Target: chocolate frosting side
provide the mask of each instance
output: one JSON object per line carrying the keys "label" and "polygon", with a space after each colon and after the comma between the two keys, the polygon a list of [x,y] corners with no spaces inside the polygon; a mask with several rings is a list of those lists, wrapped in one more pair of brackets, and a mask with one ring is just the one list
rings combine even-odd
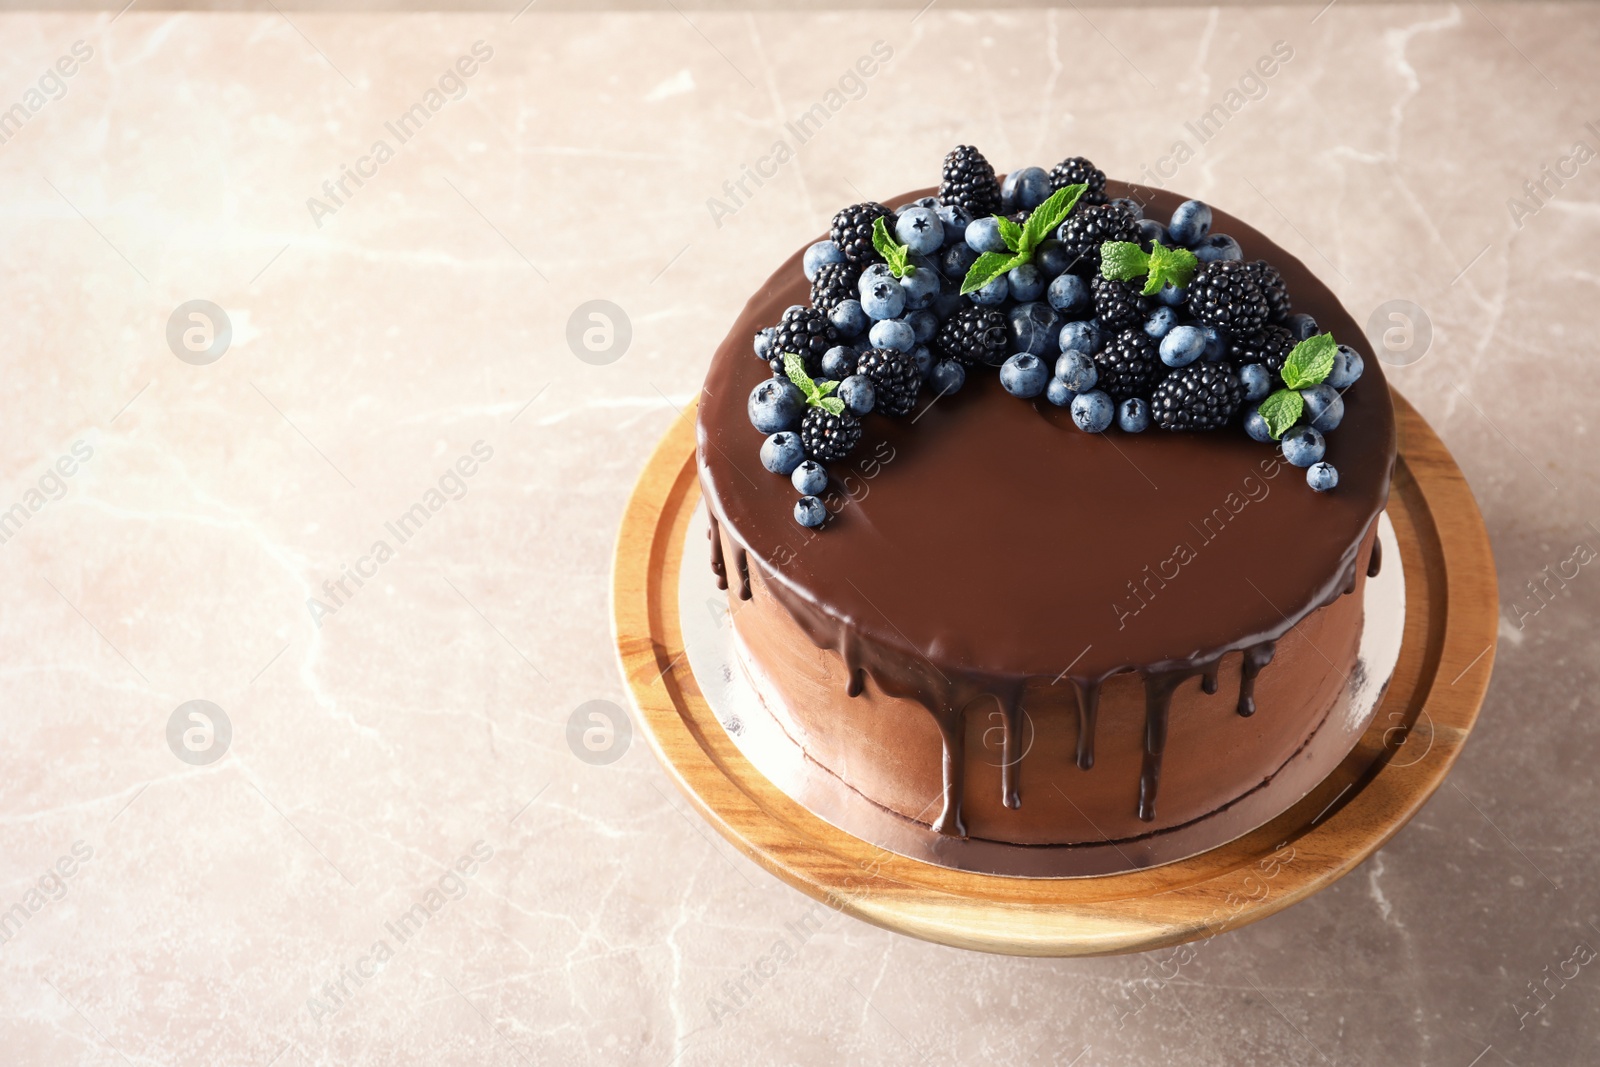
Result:
{"label": "chocolate frosting side", "polygon": [[[1340,486],[1327,494],[1311,492],[1302,473],[1236,429],[1201,434],[1080,432],[1064,410],[1006,395],[992,370],[975,369],[962,392],[936,401],[926,388],[913,415],[897,419],[868,415],[856,454],[830,468],[829,523],[813,532],[793,522],[794,489],[759,464],[760,435],[745,415],[748,394],[770,371],[751,349],[754,333],[809,296],[798,252],[755,294],[712,360],[699,408],[697,457],[708,510],[732,546],[741,577],[758,565],[774,595],[816,644],[843,656],[856,694],[864,674],[887,694],[917,701],[933,716],[944,739],[944,807],[934,828],[961,835],[962,711],[979,698],[994,698],[1011,724],[1029,681],[1071,680],[1079,693],[1079,766],[1091,767],[1098,683],[1116,672],[1138,671],[1147,684],[1146,754],[1138,814],[1154,818],[1170,693],[1185,677],[1210,677],[1223,654],[1246,654],[1239,713],[1255,713],[1249,681],[1269,663],[1276,642],[1306,616],[1353,587],[1358,550],[1386,502],[1396,445],[1393,413],[1382,369],[1357,325],[1306,267],[1253,229],[1214,208],[1214,229],[1238,238],[1247,258],[1265,258],[1280,270],[1298,310],[1363,354],[1366,373],[1345,394],[1345,419],[1328,439],[1327,460],[1340,470]],[[1165,218],[1182,197],[1140,188],[1149,215]],[[1017,807],[1014,774],[1003,785],[1006,805]],[[1112,182],[1111,195],[1129,195],[1129,187]]]}

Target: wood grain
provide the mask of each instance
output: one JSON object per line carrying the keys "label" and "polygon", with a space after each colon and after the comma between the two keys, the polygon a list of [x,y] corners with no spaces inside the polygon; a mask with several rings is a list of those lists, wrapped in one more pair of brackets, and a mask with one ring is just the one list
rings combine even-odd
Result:
{"label": "wood grain", "polygon": [[613,604],[616,644],[642,731],[676,785],[718,832],[767,870],[814,898],[865,921],[930,941],[991,952],[1036,956],[1089,956],[1140,951],[1202,938],[1268,916],[1322,889],[1353,869],[1402,828],[1443,781],[1473,727],[1492,669],[1498,617],[1496,576],[1487,536],[1473,497],[1451,455],[1415,409],[1395,394],[1400,454],[1388,509],[1405,559],[1407,614],[1398,667],[1370,728],[1334,774],[1296,806],[1248,836],[1184,861],[1138,872],[1084,879],[1019,879],[951,870],[887,852],[834,828],[777,790],[740,753],[718,723],[689,668],[679,623],[677,579],[690,519],[700,496],[694,461],[694,405],[670,427],[638,481],[623,519],[614,563]]}

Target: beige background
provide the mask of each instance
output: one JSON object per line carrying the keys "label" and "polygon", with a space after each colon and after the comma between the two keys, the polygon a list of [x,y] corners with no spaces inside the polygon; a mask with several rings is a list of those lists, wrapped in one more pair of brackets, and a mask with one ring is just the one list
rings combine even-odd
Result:
{"label": "beige background", "polygon": [[[1528,984],[1558,973],[1581,940],[1600,947],[1593,775],[1600,574],[1591,565],[1535,615],[1523,584],[1600,539],[1595,450],[1600,163],[1588,163],[1517,229],[1506,202],[1581,139],[1600,149],[1600,12],[1587,6],[1469,3],[1462,5],[1018,12],[684,13],[382,15],[125,12],[0,14],[0,111],[18,101],[79,40],[94,54],[0,151],[0,510],[65,486],[0,546],[0,652],[7,742],[0,752],[0,911],[23,904],[0,951],[0,1062],[8,1064],[1080,1064],[1569,1064],[1589,1061],[1600,1033],[1600,963],[1549,980],[1540,1014]],[[1002,169],[1083,153],[1123,178],[1154,162],[1279,39],[1295,56],[1170,182],[1249,218],[1314,267],[1361,320],[1393,298],[1425,308],[1432,346],[1390,376],[1439,428],[1479,494],[1500,564],[1504,621],[1496,674],[1478,731],[1451,782],[1395,842],[1337,887],[1268,921],[1208,943],[1174,977],[1164,955],[1081,962],[1017,961],[936,948],[834,916],[730,1018],[711,1005],[811,904],[736,855],[689,812],[638,739],[610,766],[582,762],[566,742],[567,719],[584,701],[625,699],[608,638],[608,555],[629,485],[751,288],[843,204],[930,183],[951,144],[977,142]],[[894,57],[781,171],[718,227],[705,206],[879,39]],[[320,228],[306,204],[481,39],[494,58]],[[481,440],[493,458],[319,628],[306,605]],[[609,366],[580,362],[565,340],[569,315],[588,299],[613,300],[631,321],[632,344]],[[227,309],[232,347],[206,367],[178,360],[164,338],[175,307],[202,298]],[[221,760],[191,766],[167,745],[168,718],[193,698],[222,706],[234,733]],[[395,955],[324,1019],[307,1004],[383,937]],[[441,881],[463,889],[403,945],[384,928]],[[29,895],[75,844],[91,853],[57,895]],[[46,472],[80,440],[93,454],[58,484]],[[478,842],[493,855],[459,883],[447,871]]]}

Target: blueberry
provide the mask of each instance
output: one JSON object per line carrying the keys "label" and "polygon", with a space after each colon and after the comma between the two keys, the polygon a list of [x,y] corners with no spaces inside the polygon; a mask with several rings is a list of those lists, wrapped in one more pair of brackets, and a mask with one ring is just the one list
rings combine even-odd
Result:
{"label": "blueberry", "polygon": [[936,196],[927,196],[919,198],[906,206],[907,210],[911,207],[920,207],[936,212],[940,205],[940,199]]}
{"label": "blueberry", "polygon": [[1047,238],[1038,245],[1034,252],[1033,263],[1047,279],[1053,279],[1067,271],[1072,264],[1072,260],[1065,246],[1059,241],[1053,238]]}
{"label": "blueberry", "polygon": [[1206,340],[1204,355],[1208,361],[1216,361],[1224,359],[1227,355],[1228,341],[1228,335],[1215,327],[1208,327],[1204,329]]}
{"label": "blueberry", "polygon": [[1097,385],[1098,369],[1092,358],[1081,351],[1070,350],[1063,353],[1057,360],[1054,368],[1056,377],[1075,393],[1089,392]]}
{"label": "blueberry", "polygon": [[941,276],[932,265],[919,267],[901,278],[899,282],[905,293],[905,305],[907,309],[916,310],[928,307],[941,292]]}
{"label": "blueberry", "polygon": [[1143,433],[1150,425],[1150,414],[1148,402],[1141,397],[1130,397],[1123,400],[1117,407],[1117,423],[1124,432],[1133,433]]}
{"label": "blueberry", "polygon": [[805,452],[800,436],[793,432],[783,431],[771,435],[765,439],[760,450],[760,459],[763,466],[770,472],[787,476],[805,459]]}
{"label": "blueberry", "polygon": [[1286,325],[1296,341],[1302,341],[1317,335],[1319,329],[1316,320],[1310,315],[1306,313],[1296,313],[1289,316]]}
{"label": "blueberry", "polygon": [[1324,382],[1300,391],[1304,410],[1303,419],[1311,424],[1314,429],[1324,434],[1332,431],[1338,427],[1344,414],[1345,407],[1339,390]]}
{"label": "blueberry", "polygon": [[828,475],[824,467],[813,460],[808,459],[800,463],[791,474],[791,481],[796,490],[804,496],[814,496],[824,491],[828,483]]}
{"label": "blueberry", "polygon": [[1027,353],[1019,353],[1008,358],[1000,370],[1000,380],[1003,388],[1013,395],[1023,399],[1035,397],[1044,391],[1050,377],[1048,369],[1038,357]]}
{"label": "blueberry", "polygon": [[935,212],[921,206],[907,208],[901,212],[894,222],[893,229],[895,238],[912,252],[926,254],[934,253],[942,246],[944,238],[944,225]]}
{"label": "blueberry", "polygon": [[880,321],[897,318],[905,309],[906,295],[898,280],[891,277],[886,281],[876,281],[869,287],[863,289],[861,303],[863,309],[869,318]]}
{"label": "blueberry", "polygon": [[773,377],[762,381],[752,390],[747,403],[747,412],[753,426],[763,433],[772,433],[797,427],[804,412],[804,399],[799,389],[792,383],[785,379]]}
{"label": "blueberry", "polygon": [[1273,443],[1269,426],[1265,418],[1259,413],[1259,403],[1250,403],[1245,411],[1243,425],[1246,432],[1252,439],[1260,443],[1268,444]]}
{"label": "blueberry", "polygon": [[796,521],[804,527],[813,528],[821,526],[827,517],[827,511],[821,500],[814,496],[808,495],[800,498],[794,506],[794,516]]}
{"label": "blueberry", "polygon": [[1042,357],[1051,354],[1056,343],[1061,321],[1059,314],[1047,304],[1042,302],[1032,302],[1017,305],[1008,312],[1013,352],[1029,354]]}
{"label": "blueberry", "polygon": [[1067,312],[1077,311],[1086,308],[1090,301],[1090,290],[1086,282],[1079,276],[1072,274],[1061,274],[1050,283],[1047,292],[1047,299],[1050,305],[1058,311]]}
{"label": "blueberry", "polygon": [[1251,402],[1263,400],[1273,389],[1273,374],[1267,367],[1258,363],[1250,363],[1240,368],[1238,375],[1245,390],[1245,400]]}
{"label": "blueberry", "polygon": [[1113,419],[1115,405],[1107,393],[1098,389],[1078,394],[1071,402],[1071,411],[1072,419],[1079,429],[1092,433],[1100,433],[1109,427]]}
{"label": "blueberry", "polygon": [[764,360],[772,358],[771,347],[776,337],[776,328],[768,327],[755,332],[753,343],[753,349],[756,356]]}
{"label": "blueberry", "polygon": [[955,204],[942,204],[935,210],[943,227],[945,244],[952,248],[959,242],[964,242],[965,232],[972,220],[969,212],[962,206]]}
{"label": "blueberry", "polygon": [[1045,281],[1040,271],[1030,263],[1016,267],[1007,273],[1010,297],[1019,302],[1037,301],[1044,291]]}
{"label": "blueberry", "polygon": [[814,281],[817,270],[823,263],[845,263],[845,258],[839,248],[830,240],[822,240],[808,247],[803,255],[803,270],[808,281]]}
{"label": "blueberry", "polygon": [[1068,407],[1078,394],[1064,381],[1058,377],[1052,377],[1046,387],[1045,396],[1050,403],[1058,407]]}
{"label": "blueberry", "polygon": [[1008,174],[1002,184],[1002,203],[1007,211],[1030,210],[1043,203],[1053,192],[1049,174],[1040,167],[1033,166],[1019,169]]}
{"label": "blueberry", "polygon": [[857,358],[853,349],[843,345],[831,347],[825,352],[821,362],[822,374],[828,378],[837,380],[845,378],[854,372]]}
{"label": "blueberry", "polygon": [[1099,324],[1094,320],[1078,322],[1069,322],[1062,327],[1058,337],[1058,346],[1062,351],[1075,350],[1090,354],[1100,351],[1102,340]]}
{"label": "blueberry", "polygon": [[929,374],[928,383],[938,397],[959,391],[965,383],[966,372],[964,366],[956,360],[944,360],[935,365]]}
{"label": "blueberry", "polygon": [[1176,243],[1166,227],[1156,220],[1150,219],[1140,219],[1136,224],[1139,243],[1146,248],[1157,243],[1172,248]]}
{"label": "blueberry", "polygon": [[1161,341],[1159,348],[1160,358],[1165,365],[1175,368],[1186,366],[1194,362],[1207,351],[1208,339],[1205,329],[1191,325],[1180,325],[1173,327]]}
{"label": "blueberry", "polygon": [[999,231],[998,219],[992,215],[983,218],[975,219],[966,228],[965,237],[966,243],[974,250],[980,253],[987,252],[1005,252],[1009,250]]}
{"label": "blueberry", "polygon": [[1281,443],[1284,458],[1291,464],[1298,467],[1307,467],[1323,458],[1325,451],[1325,441],[1322,434],[1314,428],[1304,423],[1298,423],[1283,435]]}
{"label": "blueberry", "polygon": [[1242,249],[1234,238],[1225,234],[1210,234],[1193,247],[1193,251],[1200,264],[1216,261],[1241,261],[1243,257]]}
{"label": "blueberry", "polygon": [[1144,332],[1149,336],[1158,340],[1164,339],[1178,324],[1178,317],[1176,312],[1173,308],[1165,306],[1159,306],[1150,316],[1144,324]]}
{"label": "blueberry", "polygon": [[1338,345],[1333,366],[1324,383],[1340,391],[1350,388],[1360,377],[1364,370],[1364,361],[1359,352],[1346,345]]}
{"label": "blueberry", "polygon": [[908,353],[916,344],[915,331],[907,322],[897,319],[889,319],[875,322],[869,331],[868,336],[874,347]]}
{"label": "blueberry", "polygon": [[886,263],[876,262],[864,267],[858,283],[858,291],[863,295],[876,285],[883,282],[898,283],[897,279]]}
{"label": "blueberry", "polygon": [[998,275],[981,288],[969,294],[970,299],[975,303],[984,306],[997,306],[1005,302],[1009,297],[1009,283],[1006,275]]}
{"label": "blueberry", "polygon": [[932,368],[934,360],[931,352],[927,345],[919,344],[914,347],[910,353],[914,363],[923,380],[926,379]]}
{"label": "blueberry", "polygon": [[1167,283],[1157,292],[1156,297],[1160,304],[1170,307],[1178,308],[1184,305],[1187,294],[1186,289]]}
{"label": "blueberry", "polygon": [[1307,482],[1311,489],[1319,493],[1328,491],[1336,487],[1338,483],[1338,472],[1332,465],[1322,461],[1318,461],[1307,468]]}
{"label": "blueberry", "polygon": [[963,241],[948,246],[938,257],[938,265],[941,272],[948,279],[958,282],[965,277],[972,264],[977,260],[979,254]]}
{"label": "blueberry", "polygon": [[875,403],[875,390],[872,380],[861,374],[851,374],[843,379],[836,394],[851,413],[860,416],[870,413]]}
{"label": "blueberry", "polygon": [[828,312],[828,318],[842,337],[851,338],[858,336],[867,329],[870,321],[858,299],[845,299]]}
{"label": "blueberry", "polygon": [[1136,221],[1144,219],[1144,205],[1138,201],[1127,197],[1120,197],[1109,200],[1109,205],[1120,208]]}
{"label": "blueberry", "polygon": [[1173,214],[1168,228],[1173,240],[1184,246],[1193,247],[1208,235],[1212,222],[1212,212],[1209,206],[1199,200],[1189,200],[1180,204]]}
{"label": "blueberry", "polygon": [[938,316],[932,310],[920,309],[907,313],[904,317],[904,321],[912,327],[917,342],[924,343],[932,339],[937,331],[939,324]]}

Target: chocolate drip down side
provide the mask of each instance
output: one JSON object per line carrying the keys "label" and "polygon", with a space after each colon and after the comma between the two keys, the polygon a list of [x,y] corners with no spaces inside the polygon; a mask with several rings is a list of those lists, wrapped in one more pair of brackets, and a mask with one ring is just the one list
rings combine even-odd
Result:
{"label": "chocolate drip down side", "polygon": [[[708,509],[733,554],[741,599],[750,600],[750,554],[760,565],[762,585],[816,646],[843,658],[849,696],[860,695],[868,678],[881,693],[920,705],[937,726],[941,744],[940,834],[963,835],[964,713],[978,699],[997,701],[1003,718],[1002,801],[1007,809],[1022,804],[1023,692],[1069,675],[1077,696],[1077,767],[1092,770],[1099,688],[1112,674],[1136,672],[1146,689],[1145,757],[1139,784],[1139,817],[1154,819],[1172,694],[1184,680],[1199,675],[1204,692],[1215,692],[1220,659],[1241,654],[1240,715],[1254,712],[1254,682],[1281,638],[1315,611],[1356,587],[1358,556],[1370,574],[1379,556],[1361,551],[1387,498],[1395,445],[1393,415],[1380,363],[1348,314],[1303,265],[1245,225],[1217,211],[1214,229],[1237,237],[1249,258],[1264,256],[1278,267],[1301,309],[1365,356],[1366,373],[1346,393],[1345,423],[1328,438],[1328,457],[1341,471],[1336,491],[1312,494],[1300,472],[1238,432],[1083,435],[1058,409],[1005,395],[993,375],[972,374],[962,392],[931,405],[925,391],[916,420],[866,417],[861,451],[896,457],[855,473],[871,491],[829,503],[832,518],[813,535],[792,520],[792,487],[759,466],[760,434],[749,425],[744,398],[770,372],[750,351],[751,336],[808,295],[798,252],[756,293],[714,359],[700,403],[698,463]],[[1177,206],[1176,194],[1140,189],[1154,216]],[[1188,554],[1176,554],[1154,537],[1171,529]],[[1130,598],[1121,579],[1142,574],[1142,596]]]}

